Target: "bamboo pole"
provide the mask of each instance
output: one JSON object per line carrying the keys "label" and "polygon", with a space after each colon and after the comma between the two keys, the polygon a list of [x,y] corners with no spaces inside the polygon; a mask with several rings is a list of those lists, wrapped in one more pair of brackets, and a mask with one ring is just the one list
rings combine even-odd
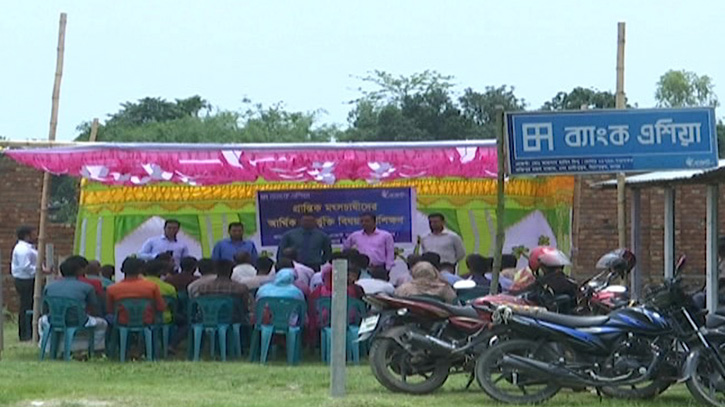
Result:
{"label": "bamboo pole", "polygon": [[[38,320],[42,309],[41,298],[45,276],[43,271],[45,260],[45,246],[47,238],[46,226],[48,214],[48,204],[50,192],[50,184],[51,178],[50,174],[46,172],[43,177],[43,181],[41,194],[40,215],[40,219],[38,233],[38,252],[36,269],[37,271],[34,286],[34,293],[32,337],[34,342],[38,341],[39,334],[38,329]],[[67,16],[65,12],[60,14],[56,67],[53,91],[52,96],[52,104],[48,140],[51,142],[55,141],[56,136],[59,102],[60,89],[63,70],[64,47]]]}
{"label": "bamboo pole", "polygon": [[[626,109],[624,86],[624,65],[625,33],[625,22],[618,22],[617,50],[616,81],[616,92],[615,107],[618,109]],[[617,175],[617,202],[618,236],[618,241],[619,247],[626,247],[626,185],[624,172]]]}
{"label": "bamboo pole", "polygon": [[498,294],[499,278],[505,234],[504,218],[505,208],[505,166],[504,111],[502,106],[496,106],[496,125],[498,165],[497,182],[496,232],[495,247],[493,261],[492,280],[490,290],[491,295]]}
{"label": "bamboo pole", "polygon": [[4,294],[3,289],[4,277],[2,273],[2,259],[0,259],[0,360],[2,359],[2,355],[4,348],[4,316],[5,318],[4,311]]}

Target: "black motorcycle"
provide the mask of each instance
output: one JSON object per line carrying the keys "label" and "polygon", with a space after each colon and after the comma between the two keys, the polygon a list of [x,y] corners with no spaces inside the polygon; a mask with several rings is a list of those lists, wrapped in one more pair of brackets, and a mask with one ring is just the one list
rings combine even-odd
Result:
{"label": "black motorcycle", "polygon": [[725,318],[710,317],[707,325],[701,323],[689,296],[682,290],[680,275],[685,262],[683,257],[678,263],[674,277],[649,294],[642,305],[620,308],[604,316],[580,317],[506,306],[498,307],[494,313],[494,322],[507,328],[506,339],[498,342],[481,354],[476,363],[476,377],[484,392],[498,401],[510,403],[539,403],[552,397],[563,387],[593,387],[606,392],[641,386],[659,391],[677,381],[687,381],[688,388],[698,400],[714,406],[725,406],[725,366],[718,350],[719,344],[725,343]]}

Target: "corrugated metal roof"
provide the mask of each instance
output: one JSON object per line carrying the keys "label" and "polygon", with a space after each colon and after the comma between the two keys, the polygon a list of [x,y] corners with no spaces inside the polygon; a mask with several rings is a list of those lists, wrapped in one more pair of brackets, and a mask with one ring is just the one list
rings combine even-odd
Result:
{"label": "corrugated metal roof", "polygon": [[[672,184],[693,184],[725,181],[725,160],[720,159],[718,167],[710,169],[677,170],[669,171],[658,171],[626,177],[626,185],[629,187],[642,187]],[[597,183],[593,185],[594,187],[605,188],[615,188],[618,180],[614,179]]]}

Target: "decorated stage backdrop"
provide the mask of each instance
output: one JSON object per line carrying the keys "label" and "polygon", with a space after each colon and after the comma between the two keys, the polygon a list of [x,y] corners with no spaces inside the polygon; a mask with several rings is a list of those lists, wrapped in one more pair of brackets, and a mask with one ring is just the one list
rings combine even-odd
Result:
{"label": "decorated stage backdrop", "polygon": [[[140,187],[110,186],[84,182],[75,241],[76,253],[119,267],[124,258],[138,249],[147,237],[161,234],[164,219],[174,218],[181,222],[181,239],[187,241],[193,255],[209,256],[215,242],[225,237],[229,223],[240,221],[245,225],[246,234],[263,250],[274,252],[274,246],[263,247],[257,215],[257,197],[282,192],[307,191],[316,196],[330,190],[349,190],[349,200],[330,199],[329,204],[352,205],[375,202],[360,199],[358,194],[369,193],[369,197],[382,197],[382,190],[409,190],[415,207],[410,216],[411,239],[404,238],[395,245],[409,253],[413,250],[416,236],[428,233],[427,215],[436,212],[444,214],[450,229],[462,236],[467,253],[491,254],[495,235],[496,181],[487,179],[468,180],[456,179],[412,179],[392,181],[377,185],[364,182],[338,182],[333,187],[315,183],[274,182],[242,183],[211,186],[195,186],[172,184],[158,184]],[[517,246],[532,247],[543,241],[567,251],[570,249],[570,219],[574,180],[570,177],[547,177],[536,179],[514,179],[506,183],[506,212],[504,222],[506,228],[505,253]],[[299,217],[293,207],[289,218]],[[321,200],[316,205],[325,206]]]}

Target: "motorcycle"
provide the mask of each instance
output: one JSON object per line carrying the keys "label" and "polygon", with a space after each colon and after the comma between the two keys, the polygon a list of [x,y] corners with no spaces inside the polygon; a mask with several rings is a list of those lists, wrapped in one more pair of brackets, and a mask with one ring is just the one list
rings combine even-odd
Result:
{"label": "motorcycle", "polygon": [[609,315],[581,317],[557,314],[540,310],[522,309],[509,305],[497,307],[492,316],[494,324],[507,329],[505,339],[496,342],[480,355],[476,362],[475,373],[480,386],[490,396],[496,400],[508,403],[539,403],[551,398],[563,387],[594,386],[598,391],[632,387],[644,384],[645,391],[660,391],[676,381],[686,381],[691,393],[699,400],[714,406],[725,406],[719,397],[725,387],[725,366],[717,347],[725,342],[725,322],[713,316],[704,327],[681,286],[681,273],[685,260],[683,256],[677,264],[675,276],[645,298],[644,304],[612,310]]}

